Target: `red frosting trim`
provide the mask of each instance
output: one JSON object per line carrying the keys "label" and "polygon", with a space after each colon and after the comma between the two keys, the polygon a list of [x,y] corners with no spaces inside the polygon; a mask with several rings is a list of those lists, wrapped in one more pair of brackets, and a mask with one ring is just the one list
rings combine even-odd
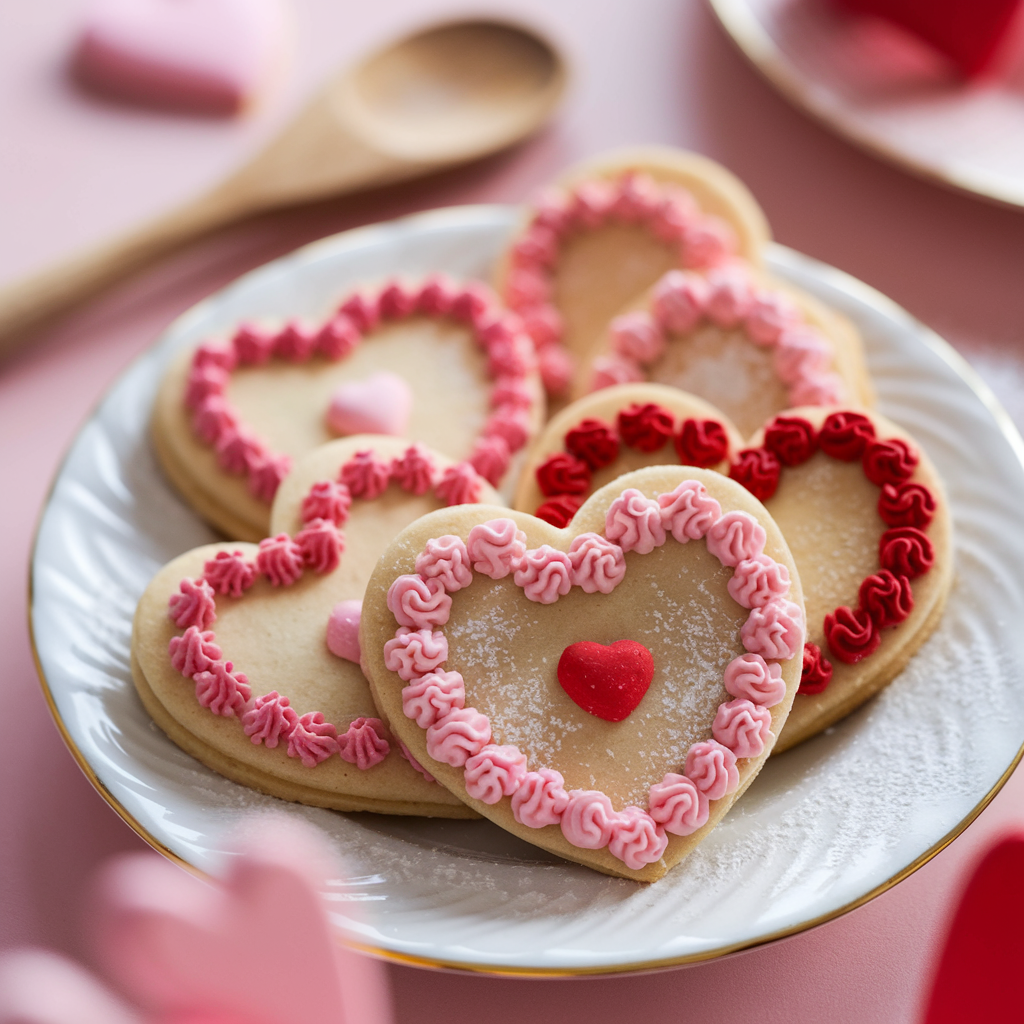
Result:
{"label": "red frosting trim", "polygon": [[832,413],[826,418],[818,435],[818,445],[825,454],[841,461],[855,461],[861,458],[869,441],[875,437],[875,427],[868,417],[860,413],[848,411]]}
{"label": "red frosting trim", "polygon": [[612,463],[619,457],[619,440],[612,427],[600,420],[588,418],[569,431],[565,437],[565,447],[568,452],[584,462],[593,470],[597,470]]}
{"label": "red frosting trim", "polygon": [[683,421],[680,431],[674,438],[674,444],[681,463],[702,468],[711,468],[727,458],[729,446],[728,435],[724,426],[716,420],[700,420],[691,418]]}
{"label": "red frosting trim", "polygon": [[866,446],[862,459],[865,476],[873,483],[879,486],[886,484],[898,484],[912,475],[919,461],[919,456],[915,449],[902,439],[894,438],[887,440],[872,440]]}
{"label": "red frosting trim", "polygon": [[881,636],[873,620],[867,611],[860,608],[853,610],[844,605],[825,617],[824,624],[825,636],[830,650],[835,657],[847,664],[857,663],[874,652],[881,642]]}
{"label": "red frosting trim", "polygon": [[817,449],[817,436],[814,427],[805,419],[798,417],[777,416],[765,429],[764,447],[774,454],[784,466],[791,467],[801,464],[811,457]]}
{"label": "red frosting trim", "polygon": [[766,501],[773,496],[778,486],[781,470],[781,465],[776,455],[763,448],[749,448],[741,451],[737,454],[730,468],[729,477],[748,489],[760,501]]}
{"label": "red frosting trim", "polygon": [[535,516],[558,528],[564,528],[572,519],[583,502],[581,497],[570,495],[558,495],[539,506],[535,512]]}
{"label": "red frosting trim", "polygon": [[619,435],[625,444],[646,453],[651,453],[661,448],[673,434],[674,420],[670,412],[653,403],[640,404],[634,403],[626,409],[619,412],[617,422]]}
{"label": "red frosting trim", "polygon": [[925,529],[933,519],[937,506],[936,500],[928,488],[918,483],[904,482],[894,486],[888,483],[883,485],[878,505],[879,514],[885,523],[891,527],[910,526]]}
{"label": "red frosting trim", "polygon": [[929,571],[934,563],[934,549],[930,540],[925,533],[915,527],[898,527],[887,530],[882,536],[879,543],[879,561],[883,568],[912,579]]}
{"label": "red frosting trim", "polygon": [[897,576],[888,569],[863,579],[859,589],[860,608],[868,613],[879,630],[899,623],[905,620],[913,610],[914,602],[910,580],[904,575]]}
{"label": "red frosting trim", "polygon": [[833,672],[833,667],[816,644],[805,642],[803,654],[803,664],[800,684],[798,693],[809,695],[820,693],[826,688],[831,680]]}
{"label": "red frosting trim", "polygon": [[538,467],[535,474],[538,485],[543,495],[549,497],[561,494],[576,495],[584,495],[591,485],[591,471],[586,463],[572,455],[564,452],[551,455]]}

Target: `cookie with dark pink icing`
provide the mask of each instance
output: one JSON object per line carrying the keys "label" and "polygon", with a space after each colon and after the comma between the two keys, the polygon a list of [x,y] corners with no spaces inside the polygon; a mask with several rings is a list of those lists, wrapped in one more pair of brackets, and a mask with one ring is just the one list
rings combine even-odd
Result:
{"label": "cookie with dark pink icing", "polygon": [[536,344],[545,385],[552,396],[564,399],[579,370],[579,361],[590,351],[613,317],[673,268],[707,269],[737,255],[758,265],[770,236],[766,218],[745,186],[722,166],[699,155],[668,147],[648,146],[614,151],[573,166],[526,208],[523,218],[496,270],[496,288],[508,307],[519,315]]}
{"label": "cookie with dark pink icing", "polygon": [[606,873],[642,881],[657,880],[705,837],[759,771],[784,724],[799,682],[804,639],[803,604],[799,578],[783,536],[761,503],[727,477],[709,470],[659,465],[629,473],[591,495],[564,530],[525,513],[470,505],[432,513],[403,530],[380,559],[367,589],[360,629],[363,662],[377,705],[418,762],[476,811],[531,843]]}
{"label": "cookie with dark pink icing", "polygon": [[782,751],[817,733],[850,712],[895,679],[938,624],[953,578],[952,520],[942,481],[921,445],[910,434],[877,412],[858,408],[804,407],[774,416],[734,458],[729,474],[764,502],[786,536],[801,573],[808,613],[808,640],[801,688],[776,750]]}
{"label": "cookie with dark pink icing", "polygon": [[[364,435],[333,442],[318,462],[314,453],[296,466],[294,503],[285,487],[279,493],[281,525],[258,545],[235,543],[206,546],[180,556],[156,574],[139,602],[132,635],[132,669],[138,693],[156,723],[179,746],[230,779],[285,799],[336,809],[456,817],[473,814],[431,779],[395,737],[376,708],[360,665],[358,634],[362,594],[378,556],[397,533],[425,513],[466,501],[498,501],[498,494],[480,477],[470,477],[457,463],[406,439]],[[429,644],[419,654],[430,661]]]}
{"label": "cookie with dark pink icing", "polygon": [[152,435],[162,468],[197,512],[230,537],[256,541],[269,531],[270,504],[296,459],[338,436],[375,432],[409,438],[470,466],[496,486],[512,480],[515,463],[543,422],[544,404],[533,343],[485,285],[475,282],[456,283],[438,276],[416,281],[394,280],[341,297],[335,308],[316,321],[289,320],[272,324],[241,323],[180,356],[165,373],[152,416]]}

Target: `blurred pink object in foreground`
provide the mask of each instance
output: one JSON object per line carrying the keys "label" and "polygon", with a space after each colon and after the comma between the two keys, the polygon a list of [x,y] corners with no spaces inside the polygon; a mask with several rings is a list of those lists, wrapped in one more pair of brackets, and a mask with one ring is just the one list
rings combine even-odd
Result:
{"label": "blurred pink object in foreground", "polygon": [[976,1021],[980,1024],[1017,1024],[1024,1019],[1024,831],[1018,831],[994,843],[978,864],[966,885],[939,962],[923,1024],[965,1024]]}
{"label": "blurred pink object in foreground", "polygon": [[322,843],[312,831],[274,817],[257,822],[222,880],[211,885],[192,877],[153,853],[116,858],[101,872],[94,921],[98,959],[127,1001],[112,993],[80,967],[55,955],[36,950],[13,953],[0,962],[0,1024],[309,1024],[391,1024],[388,994],[381,964],[342,946],[324,911],[316,887],[337,874]]}
{"label": "blurred pink object in foreground", "polygon": [[242,109],[268,84],[285,62],[290,33],[285,0],[94,0],[86,12],[73,63],[75,74],[86,86],[116,98],[175,110],[215,115],[231,115]]}
{"label": "blurred pink object in foreground", "polygon": [[982,75],[1004,60],[1006,48],[1016,43],[1014,30],[1020,20],[1021,0],[833,0],[837,5],[853,13],[877,16],[893,23],[910,32],[946,56],[966,78]]}

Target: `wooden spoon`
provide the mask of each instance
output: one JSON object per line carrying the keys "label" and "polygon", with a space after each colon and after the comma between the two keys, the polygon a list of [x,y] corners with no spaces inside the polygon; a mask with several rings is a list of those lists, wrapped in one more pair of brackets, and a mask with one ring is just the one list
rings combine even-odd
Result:
{"label": "wooden spoon", "polygon": [[26,330],[83,300],[184,243],[223,224],[252,213],[406,179],[480,157],[513,144],[537,129],[548,117],[563,92],[566,76],[565,62],[551,44],[521,26],[488,20],[471,20],[432,26],[372,55],[335,77],[259,155],[212,191],[126,235],[0,289],[0,356],[12,351]]}

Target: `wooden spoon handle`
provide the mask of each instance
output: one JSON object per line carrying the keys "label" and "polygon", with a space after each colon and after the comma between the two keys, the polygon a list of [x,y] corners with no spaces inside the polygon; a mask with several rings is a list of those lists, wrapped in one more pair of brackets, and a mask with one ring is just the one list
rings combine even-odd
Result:
{"label": "wooden spoon handle", "polygon": [[218,190],[168,214],[158,218],[135,230],[71,257],[39,272],[0,288],[0,359],[13,352],[30,329],[144,267],[180,245],[245,212],[245,207],[230,194]]}

